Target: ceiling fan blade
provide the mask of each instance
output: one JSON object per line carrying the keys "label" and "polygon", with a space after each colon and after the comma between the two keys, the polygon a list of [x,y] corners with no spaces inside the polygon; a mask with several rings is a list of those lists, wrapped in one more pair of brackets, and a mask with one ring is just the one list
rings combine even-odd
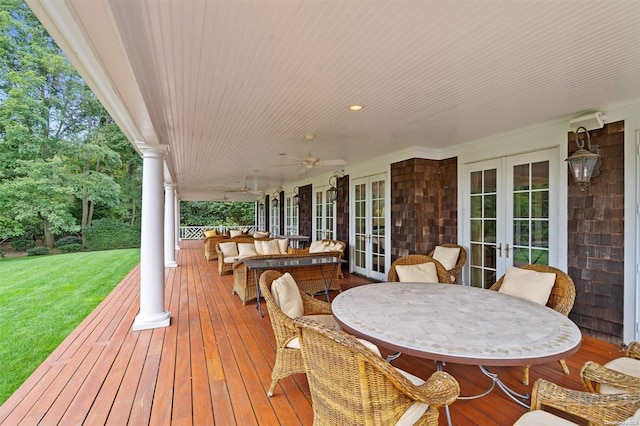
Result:
{"label": "ceiling fan blade", "polygon": [[255,195],[262,195],[265,193],[261,190],[250,190],[247,192]]}

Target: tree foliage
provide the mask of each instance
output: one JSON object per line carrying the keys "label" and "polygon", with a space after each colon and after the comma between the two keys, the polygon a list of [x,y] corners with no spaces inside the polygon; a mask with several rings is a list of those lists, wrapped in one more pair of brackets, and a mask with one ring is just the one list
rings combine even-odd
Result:
{"label": "tree foliage", "polygon": [[224,225],[229,226],[250,225],[254,224],[255,218],[255,203],[249,202],[216,202],[197,201],[193,202],[182,202],[181,207],[180,216],[182,225],[203,226]]}
{"label": "tree foliage", "polygon": [[34,16],[28,6],[22,0],[3,0],[0,4],[0,125],[0,239],[15,236],[24,236],[43,239],[47,247],[53,248],[54,236],[83,232],[91,225],[94,216],[119,219],[133,225],[139,217],[141,170],[141,159],[93,94]]}

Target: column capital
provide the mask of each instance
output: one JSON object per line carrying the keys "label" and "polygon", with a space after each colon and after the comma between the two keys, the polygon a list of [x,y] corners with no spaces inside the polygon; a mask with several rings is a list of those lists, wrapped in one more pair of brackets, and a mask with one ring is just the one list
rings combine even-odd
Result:
{"label": "column capital", "polygon": [[135,143],[138,148],[142,154],[143,158],[162,158],[168,153],[169,149],[169,145],[149,145],[145,143],[140,141],[136,141]]}
{"label": "column capital", "polygon": [[175,189],[177,186],[177,184],[172,182],[164,182],[164,188],[167,189]]}

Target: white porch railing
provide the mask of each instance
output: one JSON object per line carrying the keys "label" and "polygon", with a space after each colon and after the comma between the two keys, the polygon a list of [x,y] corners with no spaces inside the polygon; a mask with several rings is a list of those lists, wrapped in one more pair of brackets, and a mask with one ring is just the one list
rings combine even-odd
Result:
{"label": "white porch railing", "polygon": [[203,232],[207,230],[211,230],[215,229],[222,233],[226,233],[229,229],[240,230],[244,228],[249,228],[249,233],[252,234],[255,232],[256,226],[252,225],[232,226],[219,225],[217,226],[180,226],[180,240],[197,240],[204,239]]}

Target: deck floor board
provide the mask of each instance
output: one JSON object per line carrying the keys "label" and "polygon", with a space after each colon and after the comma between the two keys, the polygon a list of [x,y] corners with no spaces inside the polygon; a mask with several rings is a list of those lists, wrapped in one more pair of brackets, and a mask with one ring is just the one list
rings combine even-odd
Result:
{"label": "deck floor board", "polygon": [[[237,425],[311,425],[313,418],[311,400],[305,374],[298,374],[281,380],[272,399],[266,396],[275,355],[275,341],[265,305],[264,318],[260,317],[254,301],[244,305],[231,293],[233,278],[231,274],[218,275],[216,262],[204,259],[202,241],[183,241],[177,255],[179,267],[166,269],[165,305],[171,313],[171,325],[165,328],[132,332],[131,328],[139,307],[139,267],[134,268],[102,303],[88,316],[32,375],[0,408],[0,425],[70,424]],[[526,411],[497,390],[482,398],[458,401],[451,406],[452,422],[457,425],[510,425]],[[540,376],[572,389],[582,389],[578,373],[583,363],[588,360],[604,363],[621,355],[617,345],[586,337],[579,351],[567,360],[572,374],[564,375],[558,362],[531,367],[531,384]],[[489,386],[489,380],[474,366],[447,364],[444,369],[459,380],[464,395],[480,393]],[[403,355],[393,364],[425,379],[435,371],[435,364],[429,360]],[[532,389],[520,382],[522,372],[520,367],[493,367],[502,379],[517,392],[528,393]],[[368,283],[365,279],[349,275],[340,282],[343,289]],[[439,424],[446,423],[443,411]]]}

